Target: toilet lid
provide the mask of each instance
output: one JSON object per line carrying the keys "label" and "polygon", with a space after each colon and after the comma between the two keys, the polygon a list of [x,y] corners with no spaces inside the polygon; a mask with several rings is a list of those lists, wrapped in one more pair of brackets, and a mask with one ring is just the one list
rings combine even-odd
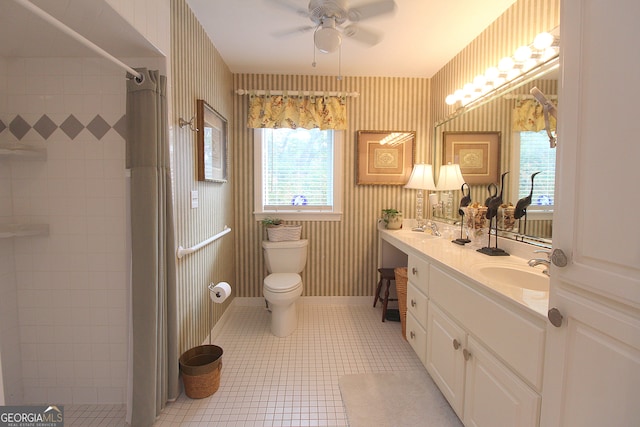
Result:
{"label": "toilet lid", "polygon": [[272,292],[286,292],[295,289],[299,285],[301,285],[301,279],[300,275],[293,273],[274,273],[267,276],[264,280],[264,287]]}

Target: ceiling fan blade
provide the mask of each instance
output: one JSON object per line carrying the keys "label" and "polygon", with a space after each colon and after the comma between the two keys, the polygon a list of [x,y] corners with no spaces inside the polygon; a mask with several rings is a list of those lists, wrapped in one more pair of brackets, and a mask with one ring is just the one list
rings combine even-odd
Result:
{"label": "ceiling fan blade", "polygon": [[307,9],[299,7],[298,5],[290,1],[286,0],[266,0],[282,8],[287,9],[303,17],[309,17],[309,13]]}
{"label": "ceiling fan blade", "polygon": [[380,0],[363,4],[349,9],[348,14],[348,19],[352,22],[358,22],[370,18],[381,15],[390,13],[394,11],[396,7],[395,0]]}
{"label": "ceiling fan blade", "polygon": [[272,31],[271,35],[277,38],[281,38],[289,36],[300,33],[304,33],[315,29],[317,27],[309,25],[304,25],[306,26],[302,26],[295,28],[273,32]]}
{"label": "ceiling fan blade", "polygon": [[365,29],[359,26],[351,24],[345,27],[343,31],[344,35],[359,42],[372,46],[378,44],[382,39],[382,34],[371,30]]}

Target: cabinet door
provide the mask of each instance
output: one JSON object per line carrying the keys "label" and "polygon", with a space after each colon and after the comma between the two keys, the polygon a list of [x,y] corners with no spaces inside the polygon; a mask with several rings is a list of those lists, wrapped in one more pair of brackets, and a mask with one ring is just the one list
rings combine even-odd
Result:
{"label": "cabinet door", "polygon": [[406,319],[406,338],[425,367],[426,365],[426,339],[427,334],[425,329],[420,324],[414,316],[408,311]]}
{"label": "cabinet door", "polygon": [[464,331],[456,324],[433,302],[429,301],[427,331],[427,362],[426,367],[431,376],[460,419],[463,419],[464,385],[465,366],[463,354],[463,350],[466,344],[466,336]]}
{"label": "cabinet door", "polygon": [[412,282],[409,281],[407,291],[407,310],[414,315],[416,319],[422,327],[426,329],[427,325],[427,319],[428,301],[427,296],[420,292],[417,288]]}
{"label": "cabinet door", "polygon": [[599,0],[563,0],[561,14],[561,81],[558,117],[558,170],[555,201],[553,246],[568,254],[569,262],[565,268],[551,267],[550,307],[555,310],[558,327],[548,326],[541,424],[547,427],[566,426],[640,425],[640,416],[637,393],[640,388],[640,346],[639,339],[640,274],[638,226],[640,199],[628,186],[640,183],[640,144],[635,143],[640,132],[639,122],[635,117],[640,90],[640,85],[634,83],[640,63],[640,49],[625,49],[630,40],[640,40],[640,28],[637,24],[640,8],[638,0],[603,1]]}
{"label": "cabinet door", "polygon": [[464,414],[464,424],[468,427],[533,427],[538,425],[541,397],[472,338],[468,336],[467,351]]}

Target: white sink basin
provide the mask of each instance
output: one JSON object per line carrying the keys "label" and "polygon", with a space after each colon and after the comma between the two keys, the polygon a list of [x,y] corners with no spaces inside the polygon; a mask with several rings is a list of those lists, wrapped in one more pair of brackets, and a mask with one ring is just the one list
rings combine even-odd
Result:
{"label": "white sink basin", "polygon": [[483,264],[476,267],[478,272],[487,281],[516,288],[525,289],[533,291],[538,291],[549,292],[549,277],[544,274],[538,269],[526,266],[520,266],[512,264]]}

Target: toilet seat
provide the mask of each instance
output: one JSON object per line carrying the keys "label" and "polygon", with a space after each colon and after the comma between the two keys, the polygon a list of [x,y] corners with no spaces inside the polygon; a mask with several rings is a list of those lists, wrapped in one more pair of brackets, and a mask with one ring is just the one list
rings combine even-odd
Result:
{"label": "toilet seat", "polygon": [[265,289],[274,293],[280,293],[289,292],[297,288],[302,285],[302,281],[301,276],[295,273],[273,273],[264,278],[264,287]]}

